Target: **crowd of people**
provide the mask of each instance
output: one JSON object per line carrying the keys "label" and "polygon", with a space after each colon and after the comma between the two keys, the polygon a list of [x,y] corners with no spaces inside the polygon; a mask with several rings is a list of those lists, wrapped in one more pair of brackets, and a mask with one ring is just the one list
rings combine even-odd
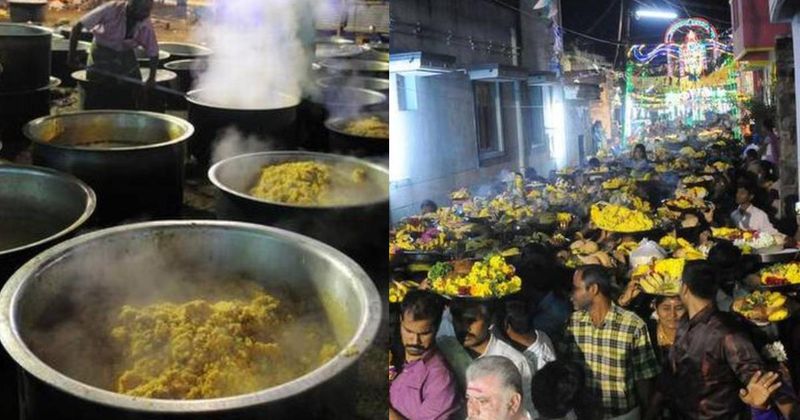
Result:
{"label": "crowd of people", "polygon": [[[635,265],[628,254],[612,264],[567,264],[558,256],[568,245],[533,243],[524,246],[514,265],[523,285],[521,291],[498,299],[445,298],[433,292],[425,280],[418,289],[409,291],[392,310],[395,338],[390,364],[390,419],[747,419],[800,419],[797,388],[800,383],[800,322],[793,314],[781,322],[755,324],[732,310],[732,302],[759,287],[757,273],[764,265],[757,254],[711,234],[712,228],[731,227],[781,236],[784,248],[794,247],[797,228],[793,207],[797,197],[780,200],[776,165],[781,155],[775,139],[755,147],[733,140],[726,131],[727,142],[710,141],[702,158],[695,158],[698,168],[722,161],[730,168],[715,174],[708,194],[709,208],[684,212],[672,227],[638,236],[601,231],[589,221],[587,208],[571,208],[581,227],[571,234],[591,239],[610,252],[629,240],[644,241],[671,234],[703,250],[703,257],[685,261],[676,293],[648,294],[630,274]],[[635,192],[655,210],[676,186],[667,171],[656,171],[658,150],[665,143],[634,144],[629,155],[589,160],[583,174],[609,166],[630,176],[648,179]],[[437,204],[427,201],[423,213],[437,212]],[[794,306],[795,291],[786,292]],[[768,121],[765,128],[775,135]],[[687,136],[690,143],[696,133]]]}

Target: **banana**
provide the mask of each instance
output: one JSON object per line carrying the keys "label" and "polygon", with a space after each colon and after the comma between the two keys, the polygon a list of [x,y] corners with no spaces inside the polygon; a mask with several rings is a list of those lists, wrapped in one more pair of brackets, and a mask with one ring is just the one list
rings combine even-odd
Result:
{"label": "banana", "polygon": [[430,270],[432,266],[433,265],[422,263],[413,263],[408,265],[408,271],[413,272],[426,272]]}

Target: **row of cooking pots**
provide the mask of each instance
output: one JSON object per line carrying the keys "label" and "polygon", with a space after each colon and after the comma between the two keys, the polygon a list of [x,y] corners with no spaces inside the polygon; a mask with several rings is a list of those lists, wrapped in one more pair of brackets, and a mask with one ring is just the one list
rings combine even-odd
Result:
{"label": "row of cooking pots", "polygon": [[[86,418],[169,418],[188,414],[196,418],[258,418],[304,414],[309,418],[321,417],[321,401],[338,392],[335,388],[353,380],[351,365],[371,345],[381,321],[381,301],[368,273],[344,255],[348,254],[363,264],[385,257],[385,234],[388,230],[388,169],[354,157],[306,152],[268,152],[235,156],[212,165],[207,176],[216,187],[216,210],[218,218],[258,224],[216,221],[154,222],[119,226],[86,234],[57,244],[80,230],[126,216],[147,213],[152,218],[175,216],[181,201],[186,143],[194,128],[185,120],[165,115],[132,111],[89,111],[42,118],[26,125],[25,132],[33,141],[32,155],[34,166],[0,165],[0,279],[21,265],[0,293],[0,341],[20,368],[21,410],[25,418]],[[179,261],[179,270],[216,270],[223,279],[245,275],[269,286],[291,287],[308,299],[318,300],[332,321],[342,351],[334,359],[295,381],[246,395],[195,401],[165,400],[132,397],[96,388],[44,362],[30,336],[42,323],[86,321],[78,312],[89,304],[81,284],[92,282],[99,269],[108,279],[108,289],[125,288],[121,280],[140,269],[141,259],[126,258],[143,250],[153,261],[144,262],[150,266]],[[334,206],[295,206],[253,198],[249,192],[263,166],[297,160],[312,160],[362,171],[380,194],[354,198],[349,204]],[[7,380],[0,395],[0,406],[7,407],[10,388]],[[173,279],[166,273],[162,281],[167,289]],[[7,355],[0,355],[6,368],[11,365]]]}
{"label": "row of cooking pots", "polygon": [[[52,68],[52,75],[66,81],[69,74],[66,64],[66,56],[69,46],[69,40],[49,29],[32,25],[0,23],[0,62],[3,70],[0,74],[0,92],[36,89],[46,85]],[[385,78],[388,74],[388,48],[381,43],[373,47],[355,45],[353,41],[342,38],[320,40],[317,46],[318,61],[313,66],[325,74],[350,76],[359,75]],[[201,45],[176,42],[161,42],[159,56],[162,66],[174,61],[208,58],[212,54],[211,50]],[[77,48],[78,58],[84,60],[90,46],[89,42],[79,41]]]}

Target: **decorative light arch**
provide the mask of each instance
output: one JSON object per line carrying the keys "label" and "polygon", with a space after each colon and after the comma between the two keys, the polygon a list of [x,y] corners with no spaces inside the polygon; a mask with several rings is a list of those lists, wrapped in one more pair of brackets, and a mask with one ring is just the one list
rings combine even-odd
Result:
{"label": "decorative light arch", "polygon": [[[717,31],[715,27],[705,19],[694,17],[679,20],[671,24],[665,32],[664,43],[668,45],[675,45],[674,38],[675,34],[684,29],[689,29],[687,35],[693,37],[689,43],[685,38],[682,43],[680,56],[679,69],[680,75],[683,76],[686,72],[687,62],[691,61],[693,56],[704,53],[707,47],[711,47],[714,62],[719,57],[720,49],[720,45]],[[673,61],[671,56],[667,55],[667,69],[669,77],[673,77]],[[701,40],[695,40],[694,27],[708,35]],[[701,63],[694,63],[692,72],[696,72],[698,66],[702,66],[702,60]]]}
{"label": "decorative light arch", "polygon": [[675,33],[681,29],[689,27],[698,27],[703,29],[710,36],[708,37],[714,40],[718,40],[718,33],[713,25],[705,19],[693,17],[679,20],[670,25],[665,33],[664,42],[666,44],[672,44]]}

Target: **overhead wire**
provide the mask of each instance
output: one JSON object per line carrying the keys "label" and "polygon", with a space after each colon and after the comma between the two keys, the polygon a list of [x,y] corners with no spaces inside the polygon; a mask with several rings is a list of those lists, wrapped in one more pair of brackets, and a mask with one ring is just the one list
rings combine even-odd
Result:
{"label": "overhead wire", "polygon": [[594,23],[587,29],[584,31],[588,34],[592,32],[607,16],[608,14],[614,7],[619,0],[613,0],[604,11],[600,16],[600,17],[596,19]]}
{"label": "overhead wire", "polygon": [[[570,33],[574,35],[586,38],[594,41],[603,43],[611,45],[625,45],[621,43],[596,37],[571,29],[561,26],[561,29],[565,32]],[[533,18],[537,18],[539,17],[522,9],[504,3],[498,0],[484,0],[491,2]]]}

